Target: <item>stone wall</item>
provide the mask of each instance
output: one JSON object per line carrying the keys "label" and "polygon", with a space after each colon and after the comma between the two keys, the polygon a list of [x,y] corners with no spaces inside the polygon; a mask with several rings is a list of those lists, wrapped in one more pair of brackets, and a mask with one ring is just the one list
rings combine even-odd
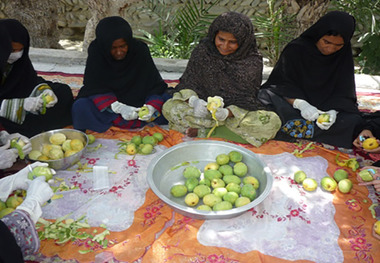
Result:
{"label": "stone wall", "polygon": [[[84,33],[88,20],[93,16],[87,0],[59,0],[57,3],[58,10],[56,11],[57,21],[57,25],[60,32],[61,39],[79,40],[83,40]],[[144,0],[130,4],[130,6],[122,11],[122,16],[128,20],[134,30],[135,34],[142,34],[137,29],[141,29],[152,33],[157,26],[157,17],[147,12],[145,7],[148,0]],[[210,13],[217,15],[227,11],[234,11],[242,13],[248,16],[267,13],[268,9],[268,5],[267,0],[220,0],[219,4],[210,9]],[[185,0],[157,0],[156,2],[163,6],[168,10],[175,10],[182,7],[187,1]],[[289,9],[293,12],[297,12],[301,11],[295,0],[277,0],[277,5],[283,2],[288,3]],[[7,16],[5,9],[8,2],[13,0],[0,0],[0,18],[6,18]],[[206,5],[216,1],[210,0],[203,0]],[[192,0],[196,3],[200,3],[200,0]]]}
{"label": "stone wall", "polygon": [[[91,19],[94,14],[89,5],[89,0],[56,0],[55,4],[57,9],[53,19],[56,20],[56,26],[58,29],[59,39],[67,39],[73,41],[83,41],[86,29],[87,22]],[[152,33],[157,27],[157,17],[153,14],[147,11],[146,2],[152,2],[152,0],[118,0],[119,4],[125,2],[124,7],[118,11],[132,26],[135,35],[143,35],[139,29]],[[298,4],[296,0],[276,0],[276,5],[283,3],[287,4],[287,13],[297,14],[297,26],[300,32],[295,33],[296,36],[309,26],[316,21],[325,10],[330,0],[311,0],[305,2],[301,8]],[[217,15],[227,11],[235,11],[245,14],[250,17],[257,15],[268,13],[268,5],[267,0],[220,0],[220,3],[211,8],[210,13]],[[172,11],[182,7],[188,1],[184,0],[153,0],[168,11]],[[9,9],[14,0],[0,0],[0,18],[7,18],[6,7]],[[202,0],[207,6],[216,1],[214,0]],[[41,47],[50,48],[53,46],[43,46],[37,45],[34,47]],[[200,4],[201,0],[191,0]],[[262,40],[259,47],[264,48]],[[110,1],[107,5],[113,5]],[[354,41],[354,47],[357,46]]]}

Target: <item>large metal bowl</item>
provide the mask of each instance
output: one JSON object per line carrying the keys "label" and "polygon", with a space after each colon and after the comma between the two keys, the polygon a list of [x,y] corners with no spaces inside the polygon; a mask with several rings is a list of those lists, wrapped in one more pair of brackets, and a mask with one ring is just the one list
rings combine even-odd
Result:
{"label": "large metal bowl", "polygon": [[[272,187],[273,181],[272,175],[269,168],[258,157],[255,153],[235,144],[224,142],[208,140],[200,140],[198,141],[184,142],[165,150],[159,155],[154,158],[148,166],[147,175],[148,184],[154,193],[162,200],[177,212],[189,217],[197,219],[223,219],[235,217],[254,207],[262,202],[268,195]],[[256,177],[260,181],[260,186],[257,190],[257,197],[250,203],[244,206],[224,211],[203,211],[187,206],[184,201],[184,197],[178,198],[172,196],[170,192],[171,187],[176,184],[185,184],[185,179],[182,174],[186,166],[181,164],[188,162],[202,170],[210,162],[214,162],[217,155],[223,153],[228,153],[233,150],[240,151],[243,155],[243,161],[248,167],[248,174]]]}
{"label": "large metal bowl", "polygon": [[[78,130],[72,129],[57,129],[55,130],[47,131],[34,136],[30,139],[32,146],[32,150],[36,150],[41,151],[44,144],[50,144],[49,140],[50,136],[56,133],[62,133],[66,135],[67,139],[79,139],[83,141],[85,145],[83,149],[76,153],[68,157],[56,160],[52,160],[40,161],[48,163],[50,167],[56,170],[62,170],[66,169],[70,167],[79,161],[86,151],[88,143],[88,138],[86,134]],[[33,161],[35,160],[30,160]]]}

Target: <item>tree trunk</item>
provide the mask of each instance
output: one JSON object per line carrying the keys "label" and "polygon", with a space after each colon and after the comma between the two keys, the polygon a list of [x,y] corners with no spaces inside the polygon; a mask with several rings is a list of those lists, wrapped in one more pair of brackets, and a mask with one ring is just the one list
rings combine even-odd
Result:
{"label": "tree trunk", "polygon": [[297,28],[296,37],[302,33],[312,25],[320,18],[325,14],[330,4],[330,0],[286,0],[288,3],[289,9],[288,7],[288,12],[295,14],[297,14],[296,19]]}
{"label": "tree trunk", "polygon": [[103,18],[110,16],[122,16],[124,10],[128,8],[132,4],[143,0],[114,0],[110,1],[98,0],[88,0],[88,5],[91,11],[92,16],[87,23],[84,37],[83,46],[83,51],[86,51],[89,45],[94,38],[95,40],[95,29],[99,21]]}
{"label": "tree trunk", "polygon": [[3,12],[8,18],[13,18],[19,20],[28,30],[30,35],[32,47],[47,48],[60,48],[59,43],[59,32],[57,29],[57,12],[61,3],[59,1],[43,0],[3,0],[4,7]]}

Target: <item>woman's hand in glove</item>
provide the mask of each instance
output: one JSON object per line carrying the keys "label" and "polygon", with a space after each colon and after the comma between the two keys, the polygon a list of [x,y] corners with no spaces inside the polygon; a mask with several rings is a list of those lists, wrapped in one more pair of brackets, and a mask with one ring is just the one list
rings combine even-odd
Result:
{"label": "woman's hand in glove", "polygon": [[24,105],[23,103],[24,109],[24,110],[30,112],[34,114],[38,114],[36,113],[41,109],[43,105],[43,101],[42,97],[38,96],[39,97],[29,97],[24,99]]}
{"label": "woman's hand in glove", "polygon": [[225,121],[229,115],[229,110],[225,108],[218,108],[215,113],[215,116],[218,121]]}
{"label": "woman's hand in glove", "polygon": [[209,113],[208,109],[207,108],[207,102],[202,99],[200,99],[196,96],[191,96],[189,99],[189,106],[193,108],[194,114],[195,117],[199,117],[202,118],[206,117]]}
{"label": "woman's hand in glove", "polygon": [[301,99],[295,99],[293,103],[293,108],[299,109],[300,111],[301,116],[305,119],[310,121],[314,121],[318,118],[319,114],[319,112],[317,108],[311,105],[306,101]]}
{"label": "woman's hand in glove", "polygon": [[54,106],[58,101],[58,99],[54,92],[50,89],[45,89],[47,90],[44,90],[41,96],[45,97],[45,101],[46,99],[47,101],[46,107],[49,108]]}
{"label": "woman's hand in glove", "polygon": [[327,130],[335,123],[338,112],[334,110],[330,110],[326,112],[323,112],[319,111],[320,114],[328,114],[329,116],[329,121],[327,122],[319,122],[318,119],[316,123],[319,128],[323,130]]}
{"label": "woman's hand in glove", "polygon": [[111,104],[111,109],[116,113],[121,114],[122,118],[126,120],[134,120],[138,118],[138,114],[139,108],[138,108],[121,103],[117,101]]}
{"label": "woman's hand in glove", "polygon": [[155,112],[157,111],[154,107],[150,105],[144,104],[143,107],[140,108],[140,112],[145,106],[147,110],[148,108],[148,111],[143,115],[142,116],[139,112],[139,117],[138,119],[142,121],[150,121],[150,120]]}
{"label": "woman's hand in glove", "polygon": [[22,141],[25,145],[22,148],[23,153],[26,155],[30,153],[32,149],[32,146],[30,141],[29,138],[18,133],[14,133],[9,135],[9,144],[11,140],[15,138]]}
{"label": "woman's hand in glove", "polygon": [[5,150],[0,150],[0,169],[6,169],[12,167],[13,165],[16,161],[18,157],[18,153],[17,149],[3,149]]}
{"label": "woman's hand in glove", "polygon": [[42,214],[41,206],[47,201],[54,195],[53,191],[49,185],[49,184],[45,182],[45,176],[39,176],[31,182],[27,190],[27,195],[25,199],[16,209],[22,210],[27,212],[30,216],[34,223],[36,223],[38,219]]}

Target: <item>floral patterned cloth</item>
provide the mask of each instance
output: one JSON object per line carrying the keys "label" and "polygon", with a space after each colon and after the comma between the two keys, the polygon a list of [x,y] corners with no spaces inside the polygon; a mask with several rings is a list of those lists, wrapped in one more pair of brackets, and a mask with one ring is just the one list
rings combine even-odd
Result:
{"label": "floral patterned cloth", "polygon": [[1,219],[9,229],[14,236],[19,247],[20,247],[24,258],[28,255],[32,255],[38,251],[40,245],[40,241],[38,237],[38,234],[36,230],[33,222],[27,213],[21,210],[16,209],[11,213],[5,216]]}
{"label": "floral patterned cloth", "polygon": [[[64,180],[66,184],[78,188],[63,192],[63,198],[54,200],[43,208],[43,218],[52,219],[71,213],[73,219],[85,214],[91,226],[90,231],[96,230],[101,223],[105,223],[111,232],[106,238],[111,241],[106,248],[95,246],[91,240],[77,240],[62,246],[57,246],[51,241],[42,240],[40,254],[27,258],[39,262],[113,262],[109,260],[100,260],[112,257],[114,262],[229,262],[289,263],[294,261],[303,262],[376,262],[376,258],[380,257],[380,243],[372,235],[372,228],[374,221],[368,208],[372,205],[367,188],[357,184],[356,174],[346,167],[350,178],[355,184],[350,194],[343,194],[336,191],[332,193],[322,191],[320,187],[314,192],[307,192],[292,180],[292,173],[300,168],[319,183],[323,176],[332,175],[338,169],[342,168],[335,163],[335,155],[340,152],[340,159],[350,158],[347,154],[315,144],[306,147],[310,142],[295,144],[271,140],[258,148],[248,144],[238,144],[258,154],[272,171],[274,182],[270,194],[264,202],[238,217],[226,220],[196,220],[175,212],[151,191],[146,182],[147,170],[150,160],[158,156],[165,148],[179,143],[185,139],[181,133],[146,126],[143,130],[127,133],[114,128],[103,134],[95,134],[97,139],[80,162],[80,166],[76,166],[64,171],[58,171],[56,177]],[[119,155],[115,160],[118,140],[101,138],[122,138],[129,139],[136,134],[146,135],[158,131],[165,133],[165,138],[152,155],[142,156]],[[92,186],[92,170],[93,165],[108,165],[111,188],[95,191]],[[93,248],[91,253],[82,254],[77,251]],[[103,144],[98,150],[94,150],[99,144]],[[290,153],[297,153],[298,158]]]}

